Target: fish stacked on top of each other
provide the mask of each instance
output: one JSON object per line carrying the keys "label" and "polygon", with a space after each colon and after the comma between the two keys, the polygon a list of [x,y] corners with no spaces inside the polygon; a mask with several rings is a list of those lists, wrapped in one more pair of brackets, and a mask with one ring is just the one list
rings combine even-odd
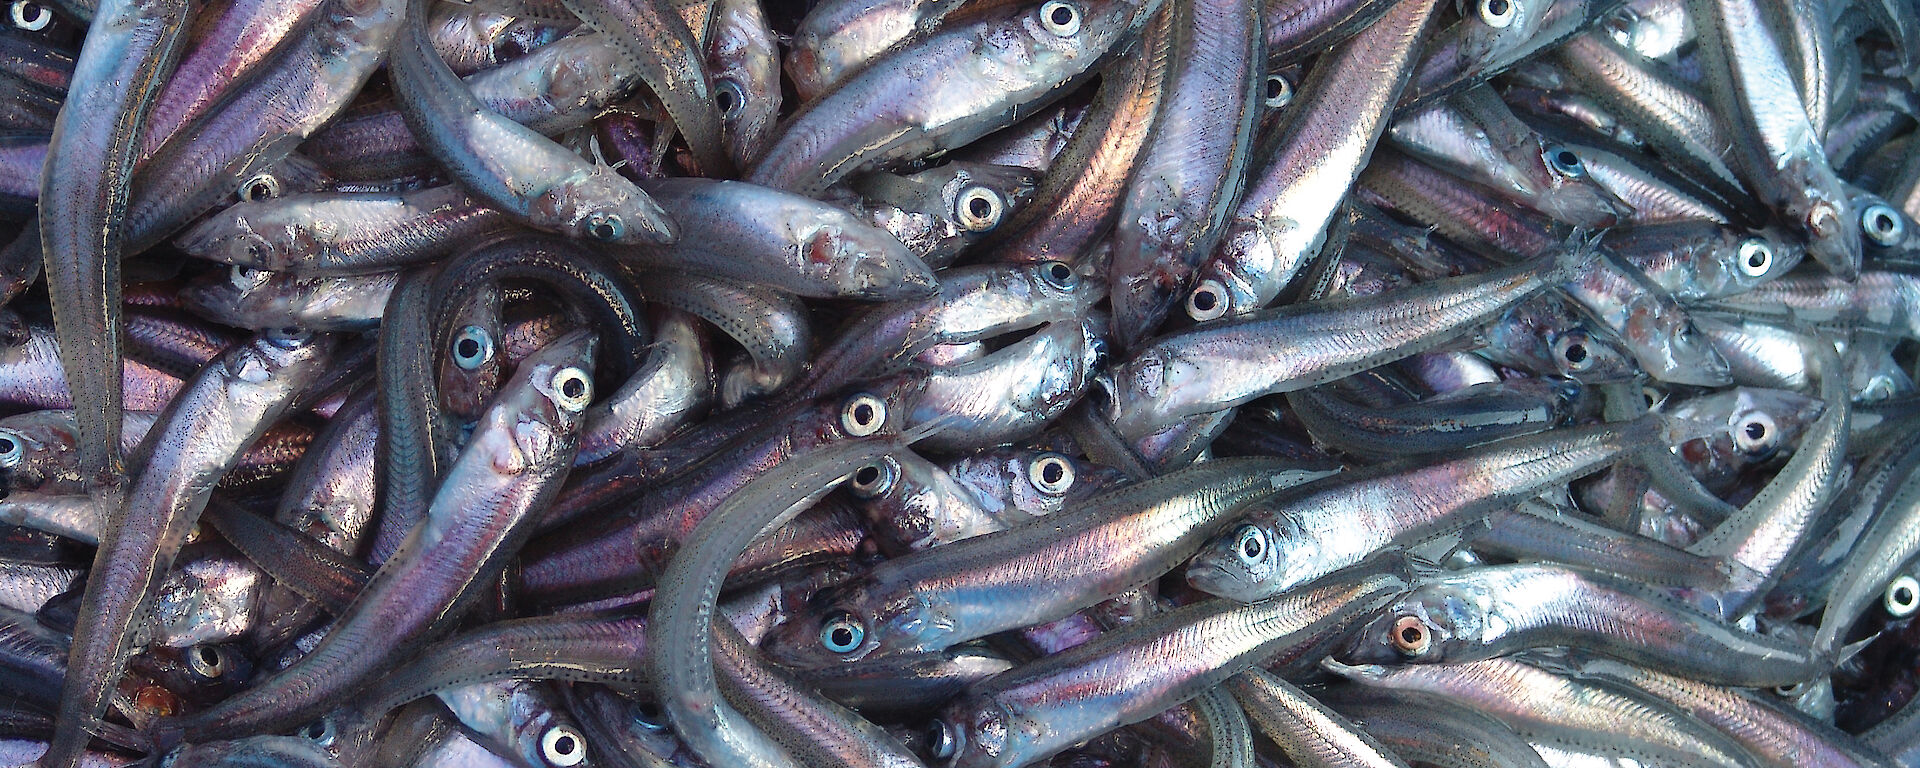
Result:
{"label": "fish stacked on top of each other", "polygon": [[1920,10],[1903,0],[315,0],[11,0],[0,44],[0,765],[44,766],[807,766],[1920,766],[1920,387]]}

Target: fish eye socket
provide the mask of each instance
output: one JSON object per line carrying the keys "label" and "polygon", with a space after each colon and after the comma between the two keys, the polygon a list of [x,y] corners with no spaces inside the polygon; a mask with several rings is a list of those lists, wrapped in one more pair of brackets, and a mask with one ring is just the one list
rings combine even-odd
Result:
{"label": "fish eye socket", "polygon": [[1061,290],[1071,289],[1078,284],[1078,276],[1070,265],[1056,261],[1043,264],[1040,270],[1041,277],[1050,285]]}
{"label": "fish eye socket", "polygon": [[745,104],[745,98],[743,90],[740,85],[730,79],[723,79],[718,82],[715,91],[716,105],[723,118],[734,118],[740,113]]}
{"label": "fish eye socket", "polygon": [[0,429],[0,468],[10,469],[18,465],[24,457],[24,441],[18,433],[8,429]]}
{"label": "fish eye socket", "polygon": [[311,334],[304,329],[296,326],[287,326],[267,330],[264,335],[267,340],[277,346],[284,348],[292,348],[306,342],[311,339]]}
{"label": "fish eye socket", "polygon": [[273,175],[266,173],[260,173],[243,183],[238,193],[241,200],[249,202],[269,200],[279,198],[282,194],[283,188],[281,182]]}
{"label": "fish eye socket", "polygon": [[1481,0],[1478,9],[1480,19],[1489,26],[1498,29],[1505,29],[1513,23],[1517,11],[1512,0]]}
{"label": "fish eye socket", "polygon": [[1393,624],[1391,641],[1395,649],[1406,655],[1413,656],[1423,654],[1431,647],[1432,635],[1424,621],[1414,616],[1402,616]]}
{"label": "fish eye socket", "polygon": [[962,191],[957,200],[957,221],[967,229],[974,232],[986,232],[998,226],[1004,214],[1004,204],[999,194],[988,188],[981,186],[972,186]]}
{"label": "fish eye socket", "polygon": [[471,371],[476,370],[493,358],[495,349],[491,334],[485,329],[478,326],[470,325],[463,328],[454,338],[451,349],[455,365],[463,370]]}
{"label": "fish eye socket", "polygon": [[10,14],[12,23],[16,28],[27,31],[38,31],[46,29],[51,23],[53,19],[53,12],[45,6],[28,0],[17,0],[11,5]]}
{"label": "fish eye socket", "polygon": [[604,242],[610,242],[617,241],[625,235],[625,228],[621,219],[616,215],[605,213],[595,213],[590,216],[587,225],[587,234],[594,239]]}
{"label": "fish eye socket", "polygon": [[1869,239],[1880,246],[1892,246],[1900,241],[1904,233],[1904,224],[1899,214],[1886,204],[1877,203],[1864,209],[1861,215],[1862,228]]}
{"label": "fish eye socket", "polygon": [[848,399],[844,405],[840,417],[841,428],[849,435],[855,437],[865,437],[877,433],[887,419],[887,407],[882,401],[870,394],[860,393]]}
{"label": "fish eye socket", "polygon": [[1893,618],[1907,618],[1920,609],[1920,581],[1909,575],[1901,575],[1890,583],[1884,595],[1884,604],[1887,611]]}
{"label": "fish eye socket", "polygon": [[1266,76],[1265,82],[1264,105],[1269,108],[1276,109],[1286,107],[1291,103],[1293,96],[1293,88],[1290,82],[1283,76],[1276,74]]}
{"label": "fish eye socket", "polygon": [[327,746],[332,744],[336,736],[336,730],[330,718],[324,718],[311,722],[299,730],[298,735],[315,742],[322,746]]}
{"label": "fish eye socket", "polygon": [[1214,279],[1208,279],[1200,282],[1189,295],[1186,302],[1187,314],[1195,321],[1203,322],[1221,318],[1227,313],[1228,303],[1224,285]]}
{"label": "fish eye socket", "polygon": [[855,470],[849,482],[849,492],[857,497],[871,499],[885,494],[892,489],[898,478],[898,466],[896,460],[890,457],[883,457],[878,461]]}
{"label": "fish eye socket", "polygon": [[1775,422],[1769,415],[1763,412],[1753,412],[1737,426],[1733,434],[1735,447],[1743,453],[1754,454],[1763,453],[1771,449],[1775,442],[1777,429]]}
{"label": "fish eye socket", "polygon": [[1585,175],[1585,168],[1578,154],[1565,147],[1559,146],[1550,146],[1544,150],[1543,156],[1550,168],[1562,175],[1571,178],[1579,178]]}
{"label": "fish eye socket", "polygon": [[207,644],[191,647],[186,654],[189,668],[195,675],[207,679],[219,679],[228,669],[224,655],[218,647]]}
{"label": "fish eye socket", "polygon": [[585,409],[592,399],[592,382],[584,371],[575,367],[568,367],[559,370],[554,373],[550,383],[556,404],[568,411],[577,413]]}
{"label": "fish eye socket", "polygon": [[932,732],[930,753],[935,759],[943,760],[953,757],[957,750],[958,742],[952,726],[943,720],[936,720],[931,728]]}
{"label": "fish eye socket", "polygon": [[1072,3],[1061,0],[1051,0],[1040,7],[1039,16],[1042,26],[1050,33],[1060,37],[1069,37],[1079,33],[1081,26],[1081,13],[1078,7]]}
{"label": "fish eye socket", "polygon": [[632,711],[634,723],[647,730],[659,732],[668,730],[668,724],[658,704],[649,700],[635,705]]}
{"label": "fish eye socket", "polygon": [[548,764],[557,768],[570,768],[583,762],[586,756],[585,742],[581,734],[574,729],[565,725],[555,725],[548,728],[541,737],[542,757]]}
{"label": "fish eye socket", "polygon": [[1029,463],[1028,470],[1029,481],[1035,488],[1043,493],[1055,496],[1062,495],[1069,491],[1075,482],[1075,474],[1072,464],[1062,455],[1048,452],[1037,456]]}
{"label": "fish eye socket", "polygon": [[838,654],[850,653],[860,647],[865,638],[865,628],[849,614],[841,613],[833,616],[823,623],[820,635],[822,646],[831,652]]}
{"label": "fish eye socket", "polygon": [[1572,372],[1581,372],[1593,367],[1594,361],[1590,347],[1583,335],[1576,334],[1563,337],[1556,341],[1556,354],[1565,370]]}
{"label": "fish eye socket", "polygon": [[1262,562],[1267,550],[1267,544],[1265,535],[1257,526],[1249,525],[1242,525],[1236,534],[1234,548],[1236,554],[1243,563],[1249,565],[1254,565]]}
{"label": "fish eye socket", "polygon": [[1756,237],[1746,239],[1739,247],[1737,255],[1739,270],[1748,277],[1759,277],[1765,275],[1771,267],[1773,259],[1773,252],[1769,243],[1762,239]]}

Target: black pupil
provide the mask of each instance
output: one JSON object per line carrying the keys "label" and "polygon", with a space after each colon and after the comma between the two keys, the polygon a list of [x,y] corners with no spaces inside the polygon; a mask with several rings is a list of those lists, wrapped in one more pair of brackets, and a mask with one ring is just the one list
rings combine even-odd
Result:
{"label": "black pupil", "polygon": [[1060,482],[1064,476],[1064,469],[1057,463],[1048,463],[1043,466],[1042,471],[1042,477],[1047,483],[1051,484]]}
{"label": "black pupil", "polygon": [[1242,550],[1245,555],[1249,557],[1257,557],[1260,553],[1261,549],[1261,545],[1258,539],[1254,537],[1248,537],[1243,542]]}
{"label": "black pupil", "polygon": [[1411,626],[1407,626],[1401,632],[1401,639],[1408,644],[1416,644],[1421,638],[1421,632],[1419,628]]}
{"label": "black pupil", "polygon": [[870,465],[859,470],[855,476],[855,481],[861,485],[871,485],[879,479],[880,471],[878,467]]}
{"label": "black pupil", "polygon": [[1050,267],[1049,273],[1056,282],[1064,282],[1071,276],[1071,272],[1070,268],[1063,264],[1056,264]]}
{"label": "black pupil", "polygon": [[1585,361],[1588,357],[1588,352],[1584,345],[1574,344],[1568,347],[1565,354],[1566,359],[1570,362],[1577,364]]}
{"label": "black pupil", "polygon": [[609,223],[601,222],[593,225],[593,233],[598,239],[609,240],[614,237],[614,227]]}
{"label": "black pupil", "polygon": [[250,196],[257,199],[267,197],[272,193],[269,185],[264,182],[256,182],[250,189]]}
{"label": "black pupil", "polygon": [[198,652],[199,658],[204,666],[215,667],[218,665],[219,659],[217,652],[210,648],[202,647]]}
{"label": "black pupil", "polygon": [[1889,232],[1893,229],[1893,222],[1892,217],[1882,212],[1875,216],[1873,226],[1876,231],[1884,233]]}
{"label": "black pupil", "polygon": [[1912,602],[1914,598],[1913,592],[1909,588],[1902,587],[1896,590],[1895,595],[1896,601],[1903,604]]}
{"label": "black pupil", "polygon": [[1749,256],[1748,261],[1749,266],[1757,268],[1763,266],[1766,260],[1765,255],[1761,252],[1757,250]]}
{"label": "black pupil", "polygon": [[306,730],[306,734],[309,738],[316,739],[321,738],[325,732],[323,723],[310,723]]}
{"label": "black pupil", "polygon": [[975,197],[968,201],[968,210],[975,218],[985,218],[991,213],[992,209],[991,203],[983,197]]}
{"label": "black pupil", "polygon": [[564,395],[570,398],[577,398],[583,395],[585,390],[585,385],[581,378],[574,377],[566,380],[562,385],[561,389]]}
{"label": "black pupil", "polygon": [[1577,156],[1569,151],[1561,150],[1555,157],[1557,163],[1564,168],[1574,168],[1578,166],[1579,160]]}
{"label": "black pupil", "polygon": [[0,454],[11,453],[16,450],[17,446],[11,438],[0,437]]}
{"label": "black pupil", "polygon": [[725,113],[733,111],[736,101],[735,95],[730,88],[722,87],[716,95],[717,104],[721,112]]}
{"label": "black pupil", "polygon": [[1202,291],[1194,294],[1193,303],[1195,308],[1202,311],[1211,311],[1216,305],[1216,299],[1214,295],[1211,291]]}
{"label": "black pupil", "polygon": [[652,702],[647,702],[637,706],[637,712],[649,722],[656,722],[659,718],[660,712],[656,704]]}
{"label": "black pupil", "polygon": [[457,353],[464,358],[473,358],[478,356],[480,351],[480,346],[478,342],[470,337],[459,341],[457,347]]}
{"label": "black pupil", "polygon": [[1280,77],[1270,77],[1267,81],[1267,99],[1271,100],[1280,97],[1285,91],[1285,83]]}
{"label": "black pupil", "polygon": [[1746,425],[1744,429],[1745,434],[1751,439],[1757,440],[1763,438],[1766,434],[1766,427],[1762,424],[1757,422],[1753,422]]}
{"label": "black pupil", "polygon": [[871,422],[874,414],[872,406],[864,403],[855,406],[854,415],[857,424],[866,424]]}
{"label": "black pupil", "polygon": [[1508,3],[1504,0],[1489,0],[1486,7],[1490,14],[1496,16],[1504,16],[1508,11]]}
{"label": "black pupil", "polygon": [[846,647],[852,645],[852,634],[851,630],[845,627],[836,627],[831,632],[830,637],[835,647]]}
{"label": "black pupil", "polygon": [[1073,21],[1074,13],[1070,8],[1063,6],[1059,6],[1054,8],[1050,15],[1051,21],[1057,26],[1067,26]]}
{"label": "black pupil", "polygon": [[555,750],[557,754],[564,755],[569,755],[574,751],[575,745],[574,739],[570,736],[563,735],[555,741]]}

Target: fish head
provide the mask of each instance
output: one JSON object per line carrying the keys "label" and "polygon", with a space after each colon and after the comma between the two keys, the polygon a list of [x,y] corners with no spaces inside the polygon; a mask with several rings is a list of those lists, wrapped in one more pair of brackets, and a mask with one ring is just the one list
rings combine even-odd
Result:
{"label": "fish head", "polygon": [[588,172],[574,175],[557,184],[532,201],[531,220],[549,229],[582,240],[632,245],[670,245],[677,237],[677,232],[667,215],[647,194],[608,166],[595,166]]}
{"label": "fish head", "polygon": [[869,657],[935,651],[945,648],[950,624],[920,594],[911,590],[890,590],[869,580],[822,592],[810,605],[769,634],[763,648],[770,658],[792,667],[813,668],[856,662]]}
{"label": "fish head", "polygon": [[251,210],[257,207],[279,204],[277,200],[253,203],[241,203],[210,217],[174,240],[176,246],[194,256],[225,263],[261,269],[283,269],[289,260],[288,249],[276,244],[260,231]]}
{"label": "fish head", "polygon": [[1292,574],[1300,564],[1311,562],[1313,548],[1304,537],[1283,532],[1294,527],[1289,519],[1281,515],[1270,519],[1250,520],[1231,528],[1210,542],[1193,559],[1188,568],[1187,579],[1190,585],[1204,592],[1245,602],[1251,602],[1277,594],[1298,581]]}
{"label": "fish head", "polygon": [[1441,579],[1419,587],[1368,622],[1349,642],[1339,659],[1347,664],[1377,664],[1390,665],[1410,663],[1437,664],[1474,659],[1473,648],[1482,647],[1487,627],[1487,602],[1470,584]]}
{"label": "fish head", "polygon": [[806,257],[810,263],[827,265],[832,280],[840,294],[847,297],[879,301],[925,298],[936,293],[938,284],[931,268],[897,239],[884,230],[865,226],[836,226],[829,224],[818,228],[805,242]]}

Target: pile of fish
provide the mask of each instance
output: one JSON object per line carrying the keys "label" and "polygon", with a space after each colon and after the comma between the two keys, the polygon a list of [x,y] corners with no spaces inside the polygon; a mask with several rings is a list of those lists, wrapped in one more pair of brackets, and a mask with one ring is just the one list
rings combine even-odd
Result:
{"label": "pile of fish", "polygon": [[1920,6],[1892,0],[10,0],[0,41],[0,766],[507,768],[1251,768],[1269,766],[1920,767],[1920,369]]}

